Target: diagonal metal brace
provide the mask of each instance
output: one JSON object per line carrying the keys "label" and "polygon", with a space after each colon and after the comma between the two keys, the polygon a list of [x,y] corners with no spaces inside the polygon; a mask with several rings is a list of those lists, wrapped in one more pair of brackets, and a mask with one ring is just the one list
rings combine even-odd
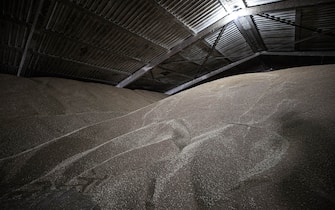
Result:
{"label": "diagonal metal brace", "polygon": [[19,77],[21,76],[22,72],[26,59],[29,47],[35,30],[38,20],[38,18],[42,9],[42,8],[44,1],[45,0],[40,0],[39,3],[38,8],[35,15],[32,26],[31,27],[27,40],[25,44],[25,45],[21,59],[18,70],[17,75]]}
{"label": "diagonal metal brace", "polygon": [[226,25],[223,27],[222,28],[216,39],[214,43],[204,60],[200,67],[199,67],[197,72],[196,75],[198,75],[202,70],[206,64],[210,56],[211,56],[220,40],[224,32],[227,25]]}

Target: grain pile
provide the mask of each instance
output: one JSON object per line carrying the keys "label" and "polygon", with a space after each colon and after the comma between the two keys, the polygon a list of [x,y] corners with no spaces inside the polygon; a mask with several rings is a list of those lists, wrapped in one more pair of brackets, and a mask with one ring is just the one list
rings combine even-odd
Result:
{"label": "grain pile", "polygon": [[[24,141],[33,142],[29,148],[13,148],[17,145],[9,143],[1,155],[1,208],[65,209],[242,209],[326,209],[335,208],[335,108],[335,65],[319,66],[295,68],[273,72],[241,75],[222,79],[196,87],[134,111],[118,109],[113,110],[128,112],[120,115],[106,114],[95,116],[97,120],[82,124],[59,135],[51,128],[52,138],[44,139],[48,132],[39,130],[39,126],[34,126],[26,137],[18,138],[25,145],[29,145]],[[45,115],[72,112],[78,109],[82,112],[96,110],[107,112],[109,106],[115,106],[99,100],[73,110],[63,104],[52,107],[53,100],[59,101],[60,95],[55,100],[53,93],[45,98],[32,94],[26,99],[28,104],[36,104],[29,100],[40,100],[45,106],[30,105],[29,115],[41,109]],[[17,103],[14,96],[28,87],[18,88],[6,93],[13,104]],[[30,123],[29,118],[20,118],[22,122],[16,128],[19,132],[22,126]],[[76,115],[67,115],[67,120],[75,119],[73,124],[77,123]],[[59,91],[63,84],[59,82],[54,88]],[[18,101],[18,108],[26,107]],[[75,101],[80,94],[69,99]],[[93,108],[102,103],[103,107]]]}

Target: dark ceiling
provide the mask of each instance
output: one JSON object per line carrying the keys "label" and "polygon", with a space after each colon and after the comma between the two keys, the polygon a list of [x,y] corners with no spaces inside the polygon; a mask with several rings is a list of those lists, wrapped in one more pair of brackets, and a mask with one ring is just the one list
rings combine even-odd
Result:
{"label": "dark ceiling", "polygon": [[247,72],[268,71],[287,67],[331,63],[335,63],[335,0],[329,0],[126,0],[1,0],[1,13],[0,22],[1,26],[0,73],[7,73],[25,77],[52,76],[99,82],[136,89],[145,89],[172,94],[206,81],[230,75]]}

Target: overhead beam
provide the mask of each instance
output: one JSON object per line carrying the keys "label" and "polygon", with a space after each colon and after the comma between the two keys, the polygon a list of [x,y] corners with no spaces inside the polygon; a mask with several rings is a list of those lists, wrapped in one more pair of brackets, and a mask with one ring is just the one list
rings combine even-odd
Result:
{"label": "overhead beam", "polygon": [[[167,62],[161,63],[164,64],[171,64],[184,63],[188,63],[192,62],[193,63],[201,61],[203,61],[203,59],[193,59],[195,60],[191,59],[193,60],[179,60]],[[212,59],[217,60],[224,60],[228,58],[224,56],[215,56],[217,57],[212,57]]]}
{"label": "overhead beam", "polygon": [[266,48],[262,38],[258,31],[256,26],[251,17],[252,16],[244,16],[246,17],[241,17],[237,19],[234,20],[234,22],[237,27],[242,35],[253,51],[254,52],[258,52],[266,50]]}
{"label": "overhead beam", "polygon": [[[139,78],[147,72],[167,59],[172,56],[209,34],[214,32],[220,28],[221,28],[235,19],[232,15],[227,15],[213,24],[203,30],[197,34],[186,39],[182,42],[176,46],[172,48],[169,52],[161,56],[154,59],[149,63],[119,83],[116,87],[120,87],[120,88],[124,87],[128,85]],[[291,0],[289,1],[277,2],[269,4],[252,7],[246,8],[240,10],[240,16],[254,15],[257,14],[271,11],[284,10],[294,9],[294,8],[310,6],[327,3],[333,3],[335,0]]]}
{"label": "overhead beam", "polygon": [[334,56],[335,58],[335,51],[302,51],[284,52],[272,52],[266,51],[268,52],[264,52],[260,53],[263,55],[267,55],[284,56],[307,56],[324,57],[330,57]]}
{"label": "overhead beam", "polygon": [[[217,56],[214,58],[223,59],[228,63],[232,63],[232,61],[221,52],[216,49],[214,49],[216,55],[217,54],[221,55],[222,56]],[[212,47],[207,41],[203,40],[203,43],[210,49]]]}
{"label": "overhead beam", "polygon": [[165,92],[165,94],[171,95],[181,91],[198,83],[216,75],[223,72],[228,70],[236,66],[246,62],[257,57],[261,55],[265,55],[286,56],[312,56],[321,57],[334,56],[335,58],[335,51],[303,51],[283,52],[275,52],[264,51],[256,53],[253,55],[235,62],[223,67],[209,73],[185,83],[170,90]]}
{"label": "overhead beam", "polygon": [[44,0],[40,0],[39,3],[37,10],[35,14],[32,26],[31,26],[29,34],[26,42],[25,45],[20,62],[17,74],[18,77],[20,77],[22,73],[26,59],[29,47],[35,30],[37,24],[38,18],[42,9],[43,4]]}
{"label": "overhead beam", "polygon": [[289,1],[284,1],[267,4],[259,6],[257,6],[246,8],[244,12],[243,13],[244,17],[246,15],[253,15],[265,12],[271,11],[286,10],[304,7],[319,5],[319,4],[334,3],[334,0],[291,0]]}
{"label": "overhead beam", "polygon": [[185,83],[170,90],[165,92],[165,94],[171,95],[181,91],[198,83],[216,75],[223,72],[228,70],[234,67],[246,62],[259,56],[262,53],[255,53],[255,54],[240,60],[223,67],[204,75]]}
{"label": "overhead beam", "polygon": [[106,71],[113,72],[113,73],[122,75],[129,76],[130,74],[130,73],[114,69],[112,69],[95,65],[96,64],[91,64],[76,60],[70,59],[71,58],[66,58],[59,56],[52,55],[39,52],[33,51],[32,53],[37,55],[51,58],[56,59],[58,59],[64,61],[81,65],[86,66],[97,69]]}
{"label": "overhead beam", "polygon": [[[185,78],[192,79],[193,79],[193,77],[185,74],[180,73],[164,67],[160,66],[159,68],[170,73],[180,76]],[[152,71],[149,72],[152,73]]]}
{"label": "overhead beam", "polygon": [[211,48],[202,62],[198,69],[197,69],[195,77],[197,77],[197,75],[201,73],[206,67],[205,66],[208,60],[215,50],[217,45],[221,39],[222,36],[226,28],[226,26],[224,26],[220,31],[215,40],[215,41],[211,47]]}
{"label": "overhead beam", "polygon": [[205,36],[213,32],[222,27],[234,19],[233,18],[232,16],[228,15],[218,21],[200,32],[197,34],[186,39],[182,42],[176,46],[172,48],[169,52],[161,56],[154,59],[149,63],[119,83],[116,87],[122,88],[128,85],[139,78],[143,75],[148,71],[155,67],[169,58],[197,41],[201,39]]}
{"label": "overhead beam", "polygon": [[272,16],[268,14],[257,14],[260,16],[267,19],[282,23],[290,25],[296,27],[298,27],[305,30],[312,31],[312,32],[322,34],[328,36],[335,37],[335,34],[329,30],[323,30],[321,29],[308,27],[300,25],[297,24],[288,20],[283,19],[273,16]]}

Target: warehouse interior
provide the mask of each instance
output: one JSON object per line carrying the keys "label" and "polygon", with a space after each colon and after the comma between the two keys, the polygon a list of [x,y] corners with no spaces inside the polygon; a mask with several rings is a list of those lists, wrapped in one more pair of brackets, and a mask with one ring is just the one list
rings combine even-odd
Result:
{"label": "warehouse interior", "polygon": [[335,0],[121,0],[2,0],[0,19],[0,98],[0,178],[0,209],[248,209],[335,209],[335,108]]}

